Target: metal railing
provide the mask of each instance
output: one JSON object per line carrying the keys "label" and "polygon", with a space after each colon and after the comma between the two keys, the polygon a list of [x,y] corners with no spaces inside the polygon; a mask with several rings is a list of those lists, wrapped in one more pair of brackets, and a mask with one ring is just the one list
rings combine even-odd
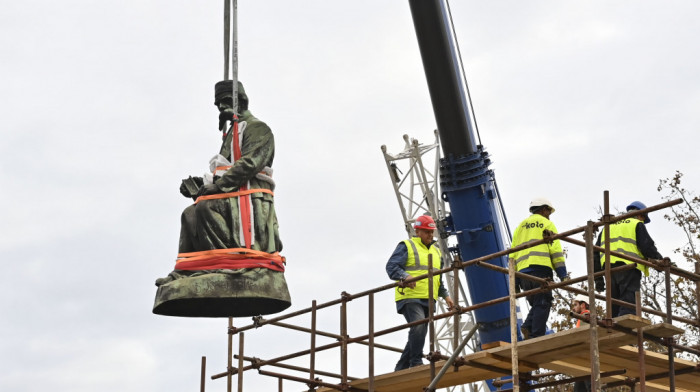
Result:
{"label": "metal railing", "polygon": [[[645,391],[645,381],[659,375],[645,376],[643,339],[650,340],[667,347],[669,368],[668,377],[671,392],[675,390],[674,350],[679,350],[700,356],[700,350],[678,344],[671,338],[644,337],[641,326],[635,331],[618,325],[612,320],[611,305],[634,307],[640,316],[642,312],[664,317],[666,323],[680,322],[700,327],[700,321],[674,315],[671,300],[671,275],[677,275],[695,282],[697,296],[700,274],[684,270],[673,265],[667,260],[644,260],[610,250],[610,242],[607,237],[603,248],[593,245],[596,227],[606,226],[623,219],[669,207],[681,203],[681,198],[644,209],[616,216],[609,215],[608,191],[604,195],[604,215],[599,222],[588,221],[586,225],[520,246],[467,261],[455,260],[451,266],[435,270],[430,257],[428,273],[402,282],[391,283],[355,294],[343,292],[340,298],[319,304],[313,301],[311,307],[268,319],[254,316],[252,324],[235,328],[229,319],[228,340],[228,371],[212,375],[211,379],[228,378],[227,391],[232,391],[232,375],[238,375],[238,391],[243,392],[243,372],[256,369],[259,374],[279,378],[278,387],[282,392],[282,379],[306,384],[310,389],[322,387],[340,391],[352,391],[350,383],[358,378],[348,376],[348,345],[356,343],[368,346],[368,391],[373,392],[375,379],[374,358],[376,349],[401,352],[402,349],[376,343],[377,338],[417,325],[429,323],[429,354],[431,383],[425,386],[424,391],[433,391],[448,367],[458,367],[467,364],[459,355],[463,345],[477,329],[478,325],[473,327],[467,336],[459,336],[460,315],[506,301],[511,302],[511,371],[506,371],[499,367],[480,365],[470,362],[468,366],[478,366],[512,377],[512,391],[528,390],[587,379],[583,376],[536,383],[538,376],[519,372],[517,325],[512,319],[515,315],[515,305],[518,298],[556,289],[562,289],[572,293],[588,295],[592,305],[597,298],[606,302],[605,317],[598,318],[595,305],[590,307],[590,318],[599,326],[637,336],[639,357],[639,378],[625,380],[627,384],[640,384],[640,391]],[[430,296],[434,289],[432,276],[454,270],[454,294],[459,294],[459,270],[474,265],[495,270],[510,275],[510,295],[468,306],[460,307],[435,315],[431,304],[428,318],[375,331],[374,295],[383,291],[405,286],[409,283],[428,278]],[[494,266],[486,261],[558,239],[586,248],[587,274],[558,283],[515,271],[514,263],[509,261],[509,268]],[[665,312],[642,306],[639,297],[634,304],[612,298],[609,283],[604,296],[594,292],[594,279],[604,275],[608,283],[613,273],[636,268],[638,263],[664,272],[666,287],[666,307]],[[309,333],[310,348],[270,359],[261,359],[244,355],[244,332],[259,328],[268,325]],[[367,297],[368,334],[352,337],[348,335],[348,319],[347,302]],[[434,322],[452,317],[455,330],[453,346],[457,348],[449,357],[436,351]],[[597,328],[590,328],[591,390],[597,391],[601,389],[600,378],[620,374],[617,370],[600,373]],[[318,310],[340,305],[339,333],[318,330],[316,321]],[[340,374],[317,369],[316,354],[330,349],[340,349]],[[595,273],[593,252],[601,252],[607,261],[613,256],[632,262],[620,267],[612,267],[606,262],[604,270]],[[515,278],[526,278],[541,284],[541,288],[515,293]],[[310,327],[305,327],[282,322],[301,315],[311,315]],[[308,377],[300,377],[261,369],[266,366],[308,373]],[[287,360],[309,356],[309,368],[282,363]],[[338,341],[320,346],[315,343],[318,335]],[[237,355],[233,354],[233,337],[239,334],[239,350]],[[339,383],[325,382],[316,376],[325,376],[339,379]],[[585,242],[569,237],[585,232]],[[582,282],[587,282],[587,291],[572,286]],[[440,370],[436,369],[436,361],[447,360]],[[238,359],[238,366],[233,368],[232,361]],[[202,378],[206,361],[202,359]],[[205,390],[203,378],[201,390]],[[609,387],[619,384],[610,382]]]}

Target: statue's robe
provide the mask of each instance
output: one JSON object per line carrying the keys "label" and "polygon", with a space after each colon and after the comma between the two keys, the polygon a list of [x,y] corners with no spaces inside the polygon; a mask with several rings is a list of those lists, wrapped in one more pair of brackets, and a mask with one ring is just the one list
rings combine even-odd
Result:
{"label": "statue's robe", "polygon": [[[238,197],[203,200],[186,208],[182,215],[182,222],[178,253],[183,253],[216,249],[246,248],[239,233],[241,223]],[[223,193],[237,192],[241,186],[248,185],[250,189],[266,189],[273,190],[274,186],[259,175],[265,167],[272,167],[275,152],[274,137],[269,127],[246,110],[240,115],[240,121],[246,122],[241,141],[241,157],[233,163],[231,167],[214,182]],[[254,237],[251,249],[272,253],[282,251],[282,244],[279,237],[277,217],[275,211],[273,194],[257,192],[251,195]],[[231,161],[231,150],[233,133],[230,129],[221,146],[220,154]]]}

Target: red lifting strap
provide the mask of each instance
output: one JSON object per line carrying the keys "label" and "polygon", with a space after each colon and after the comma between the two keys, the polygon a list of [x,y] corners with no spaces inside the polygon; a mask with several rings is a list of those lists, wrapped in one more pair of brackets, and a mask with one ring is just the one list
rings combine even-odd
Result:
{"label": "red lifting strap", "polygon": [[277,253],[268,253],[249,249],[237,248],[230,249],[221,249],[206,251],[186,253],[179,254],[176,263],[175,270],[203,270],[226,269],[257,268],[266,268],[281,272],[285,272],[285,258]]}
{"label": "red lifting strap", "polygon": [[[251,211],[250,200],[250,195],[241,195],[239,199],[239,205],[241,221],[245,247],[250,249],[252,245]],[[242,156],[240,145],[238,125],[238,121],[234,121],[233,128],[233,151],[232,151],[234,158],[233,162],[238,161]],[[239,189],[240,191],[244,191],[248,190],[247,185],[242,185]]]}
{"label": "red lifting strap", "polygon": [[231,260],[224,257],[214,256],[207,260],[193,261],[185,261],[181,262],[176,265],[176,270],[204,270],[227,269],[256,268],[266,268],[281,272],[285,271],[284,265],[272,260],[245,259],[237,260]]}

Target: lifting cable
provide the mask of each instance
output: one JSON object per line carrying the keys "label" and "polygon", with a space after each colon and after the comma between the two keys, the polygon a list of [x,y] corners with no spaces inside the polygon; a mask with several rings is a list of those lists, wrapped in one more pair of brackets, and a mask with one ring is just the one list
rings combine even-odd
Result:
{"label": "lifting cable", "polygon": [[[239,115],[238,104],[238,45],[237,0],[224,0],[224,81],[231,80],[233,88],[233,109],[235,114]],[[233,46],[231,49],[231,40],[233,40]],[[229,68],[231,68],[231,74],[229,77]]]}
{"label": "lifting cable", "polygon": [[471,112],[474,122],[475,128],[480,145],[482,144],[480,136],[477,122],[471,98],[467,79],[461,55],[461,51],[459,45],[455,29],[450,6],[449,0],[445,0],[447,7],[448,15],[453,36],[461,70],[463,78]]}
{"label": "lifting cable", "polygon": [[[449,0],[445,0],[447,7],[448,15],[453,36],[458,56],[467,95],[472,116],[474,121],[474,126],[480,146],[482,144],[475,112],[472,101],[462,58],[458,40],[455,29],[450,6]],[[492,176],[498,199],[502,217],[505,223],[509,237],[512,238],[512,234],[505,212],[500,192],[499,192],[495,177]]]}

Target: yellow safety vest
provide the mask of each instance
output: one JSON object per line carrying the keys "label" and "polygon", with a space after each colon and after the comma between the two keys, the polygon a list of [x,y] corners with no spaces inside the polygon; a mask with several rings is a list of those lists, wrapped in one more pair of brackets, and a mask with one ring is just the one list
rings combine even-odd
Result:
{"label": "yellow safety vest", "polygon": [[[510,254],[510,259],[515,259],[516,265],[516,270],[519,271],[533,265],[539,265],[548,267],[554,269],[565,265],[565,260],[561,245],[559,240],[555,240],[552,244],[545,243]],[[543,216],[538,214],[533,214],[522,222],[516,229],[513,238],[512,247],[518,246],[543,239],[543,231],[548,230],[556,234],[557,232],[555,225],[549,220]]]}
{"label": "yellow safety vest", "polygon": [[[432,254],[433,270],[439,269],[441,265],[441,253],[435,243],[428,248],[424,245],[419,237],[414,237],[409,240],[403,241],[407,248],[408,254],[405,271],[413,277],[424,275],[428,273],[428,256]],[[429,298],[429,282],[427,278],[416,281],[416,287],[413,289],[407,287],[402,289],[395,287],[395,301],[412,298],[425,299]],[[438,291],[440,284],[440,274],[433,276],[433,298],[438,299]]]}
{"label": "yellow safety vest", "polygon": [[[636,225],[642,221],[633,217],[613,223],[609,226],[610,230],[610,250],[630,256],[646,259],[637,246],[636,237]],[[611,255],[610,260],[611,264],[622,262],[629,264],[634,262]],[[649,275],[648,266],[637,263],[637,268],[647,276]],[[601,247],[605,247],[605,227],[601,235]],[[604,266],[605,260],[604,253],[601,252],[601,266]]]}

